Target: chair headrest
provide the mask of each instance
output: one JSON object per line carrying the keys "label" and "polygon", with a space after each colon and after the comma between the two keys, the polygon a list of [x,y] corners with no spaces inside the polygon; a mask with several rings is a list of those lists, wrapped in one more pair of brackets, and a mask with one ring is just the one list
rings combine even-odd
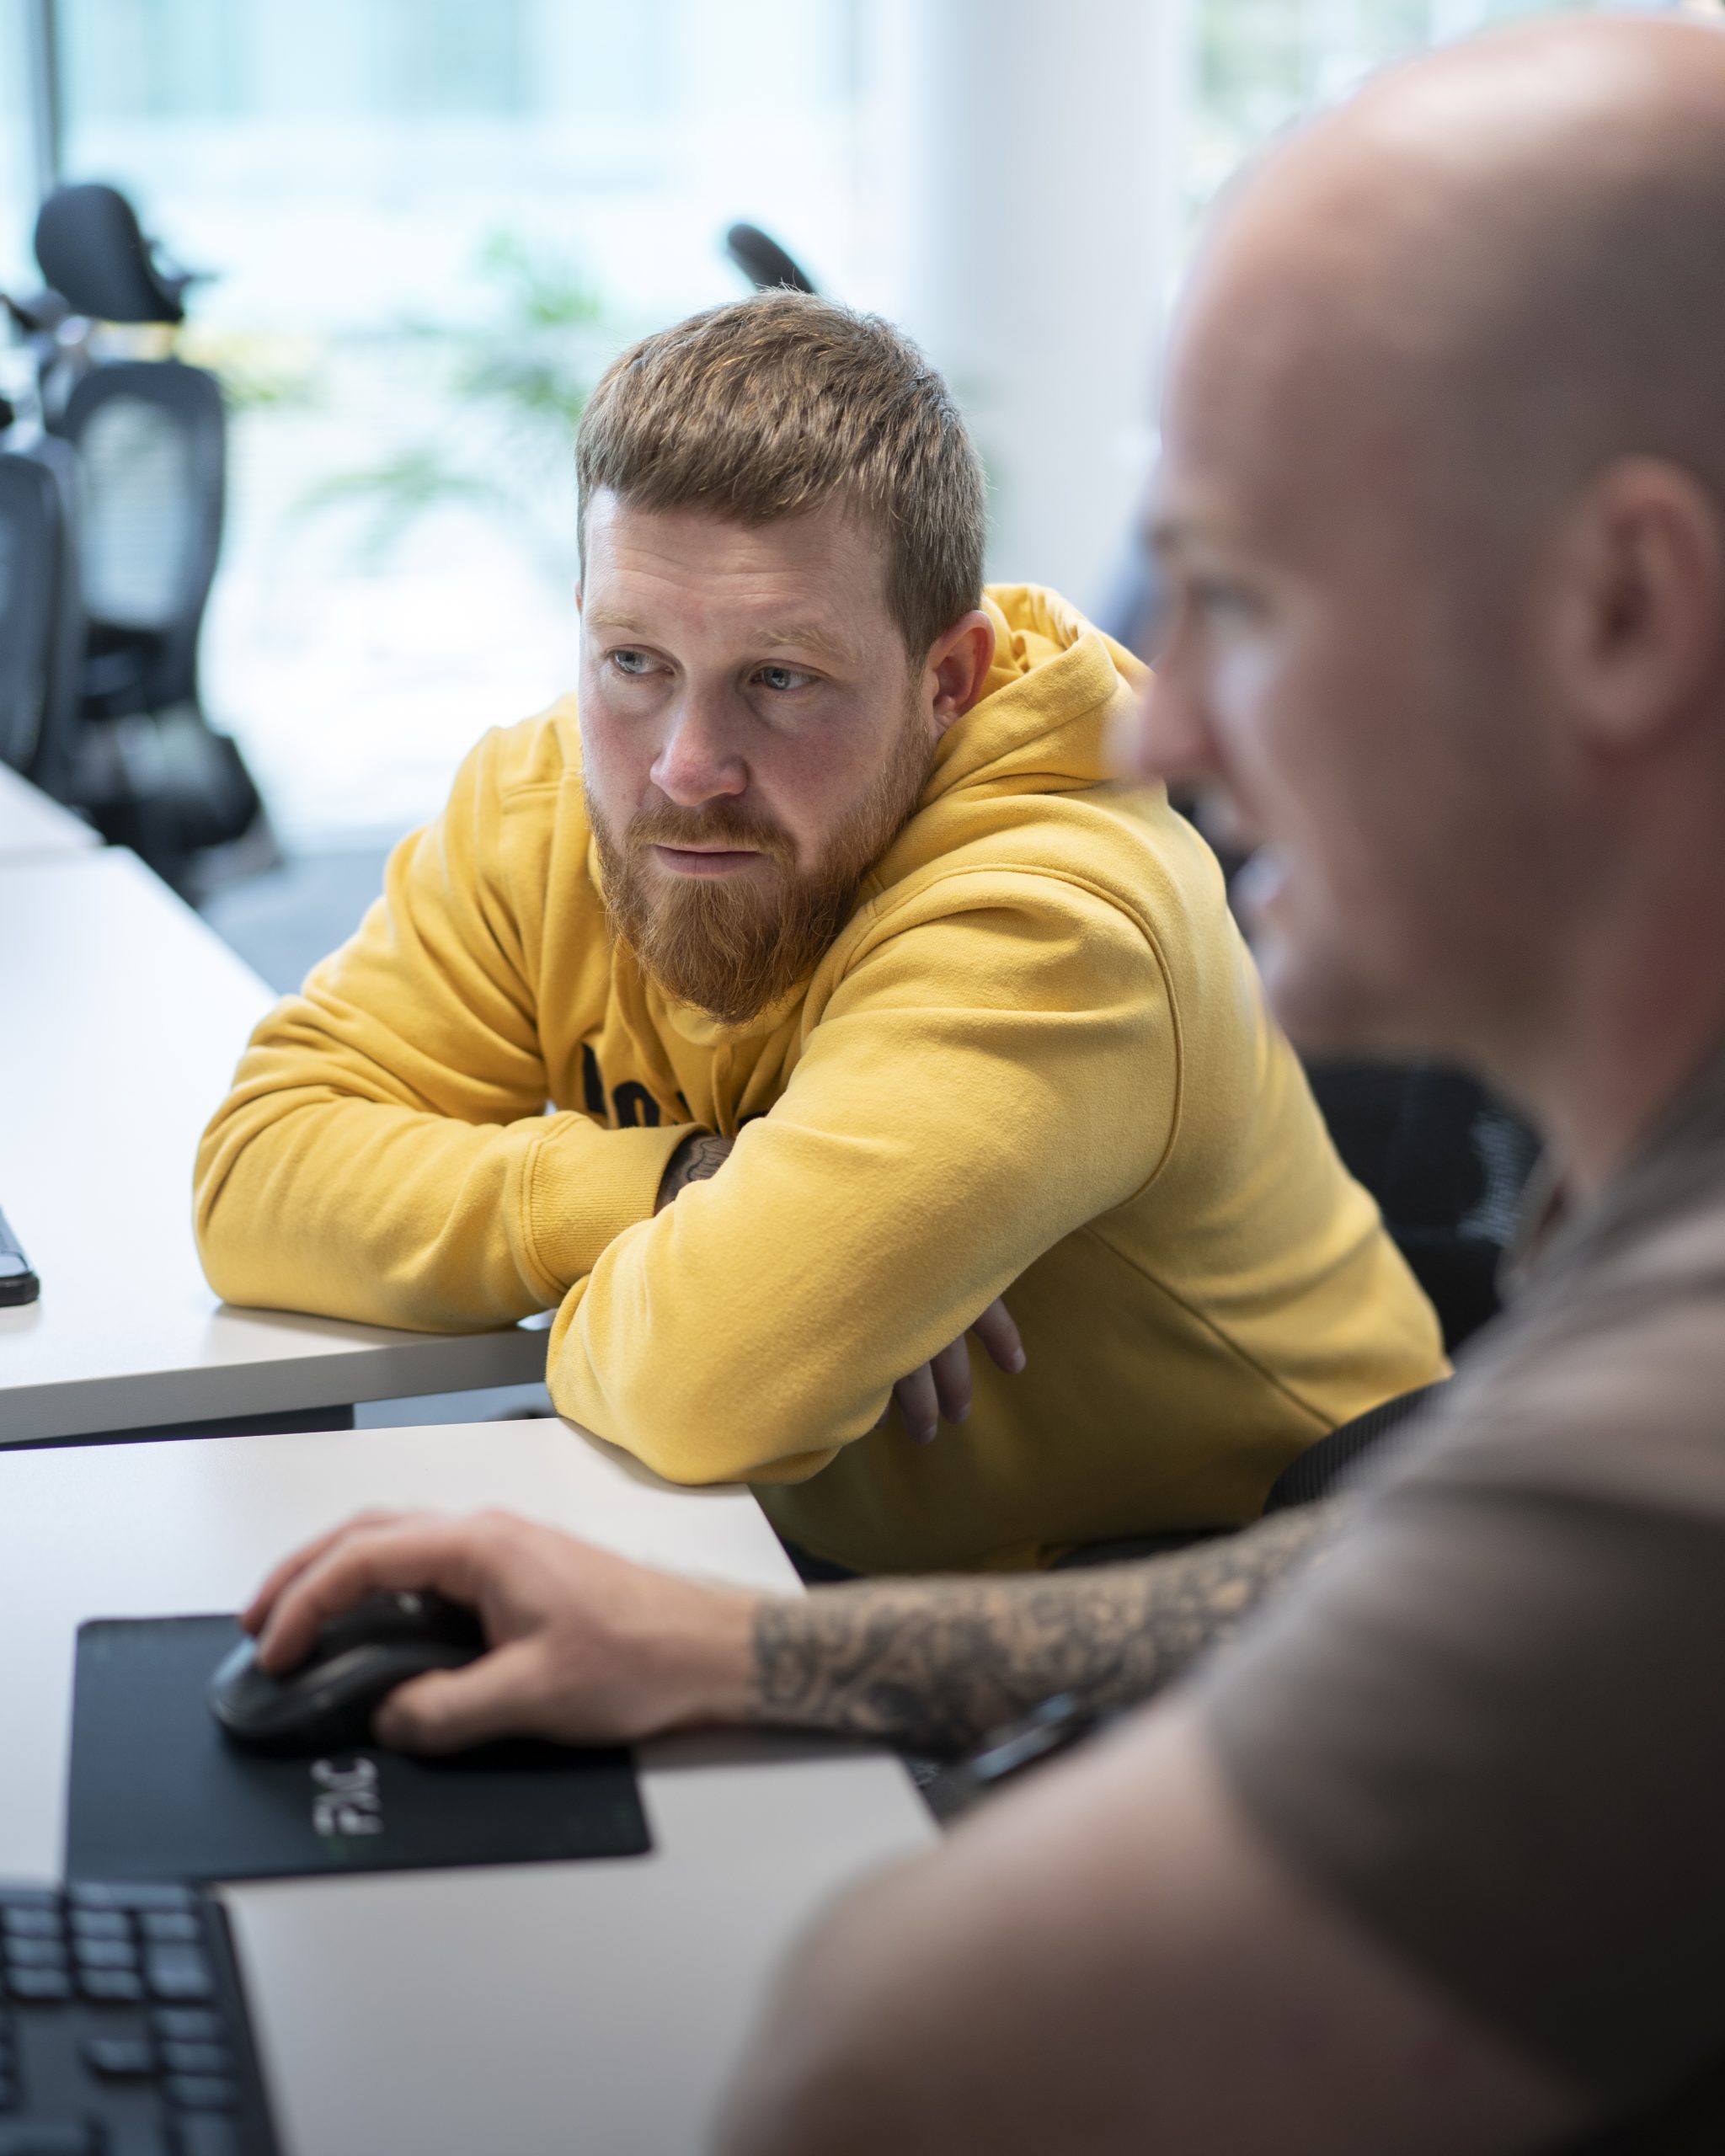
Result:
{"label": "chair headrest", "polygon": [[39,213],[34,237],[37,259],[46,282],[80,314],[112,323],[177,323],[184,319],[183,292],[190,279],[184,274],[166,274],[158,266],[130,203],[117,189],[104,184],[89,183],[61,186],[45,198]]}
{"label": "chair headrest", "polygon": [[745,221],[732,225],[725,237],[725,248],[731,260],[759,290],[766,291],[783,287],[813,295],[817,287],[793,258],[772,237],[760,228]]}

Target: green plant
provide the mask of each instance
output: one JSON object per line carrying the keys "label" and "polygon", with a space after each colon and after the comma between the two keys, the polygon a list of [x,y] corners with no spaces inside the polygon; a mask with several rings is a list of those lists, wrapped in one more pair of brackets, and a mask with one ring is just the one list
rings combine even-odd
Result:
{"label": "green plant", "polygon": [[431,383],[453,422],[359,470],[331,475],[302,498],[304,511],[358,506],[370,512],[360,533],[361,551],[373,563],[386,555],[429,511],[462,504],[494,514],[560,579],[567,574],[574,548],[571,455],[574,431],[594,382],[622,339],[594,288],[570,265],[535,251],[517,235],[500,231],[486,239],[475,265],[490,304],[476,321],[406,320],[379,340],[405,376],[416,376],[430,356]]}

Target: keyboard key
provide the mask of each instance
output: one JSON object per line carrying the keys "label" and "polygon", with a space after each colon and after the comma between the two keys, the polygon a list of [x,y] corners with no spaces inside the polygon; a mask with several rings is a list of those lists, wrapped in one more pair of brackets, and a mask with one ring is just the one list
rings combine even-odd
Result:
{"label": "keyboard key", "polygon": [[153,1943],[200,1942],[203,1935],[202,1924],[197,1914],[188,1912],[145,1912],[139,1919],[140,1927],[146,1940]]}
{"label": "keyboard key", "polygon": [[165,1945],[147,1948],[145,1956],[145,1974],[151,1993],[160,2000],[176,2002],[208,1999],[213,1993],[213,1981],[210,1964],[200,1949],[193,1946]]}
{"label": "keyboard key", "polygon": [[63,1967],[56,1968],[49,1967],[9,1968],[6,1977],[10,1995],[15,2000],[25,2003],[57,2002],[69,1999],[73,1995],[70,1975]]}
{"label": "keyboard key", "polygon": [[74,1953],[80,1970],[103,1969],[123,1969],[136,1972],[138,1966],[137,1952],[129,1939],[80,1939],[74,1940]]}
{"label": "keyboard key", "polygon": [[155,2070],[154,2050],[147,2039],[124,2037],[91,2037],[85,2041],[82,2054],[91,2070],[102,2079],[131,2079],[152,2077]]}
{"label": "keyboard key", "polygon": [[97,2145],[91,2128],[76,2121],[8,2121],[0,2119],[0,2156],[96,2156]]}
{"label": "keyboard key", "polygon": [[125,1884],[77,1884],[68,1888],[68,1899],[73,1908],[173,1911],[195,1911],[198,1906],[196,1891],[177,1884],[128,1883]]}
{"label": "keyboard key", "polygon": [[228,2111],[235,2108],[238,2099],[237,2086],[230,2078],[211,2075],[169,2075],[163,2084],[169,2101],[178,2108],[188,2111]]}
{"label": "keyboard key", "polygon": [[220,2041],[224,2033],[221,2018],[216,2011],[204,2008],[163,2006],[152,2010],[151,2023],[158,2036],[164,2040],[193,2041]]}
{"label": "keyboard key", "polygon": [[88,1969],[79,1972],[79,1988],[83,1997],[91,2002],[108,2004],[140,2004],[145,1998],[143,1981],[136,1971],[115,1969]]}
{"label": "keyboard key", "polygon": [[169,2072],[180,2074],[227,2074],[232,2071],[232,2059],[227,2045],[218,2041],[192,2041],[165,2040],[161,2047],[163,2066]]}
{"label": "keyboard key", "polygon": [[176,2156],[170,2148],[165,2128],[150,2118],[135,2118],[108,2124],[103,2156]]}
{"label": "keyboard key", "polygon": [[4,1943],[4,1958],[8,1967],[65,1967],[65,1948],[59,1938],[8,1937]]}
{"label": "keyboard key", "polygon": [[74,1939],[131,1940],[131,1922],[126,1912],[115,1910],[74,1908],[70,1914],[70,1927]]}
{"label": "keyboard key", "polygon": [[58,1940],[61,1935],[61,1919],[57,1908],[24,1907],[0,1909],[0,1936],[6,1939],[42,1938]]}
{"label": "keyboard key", "polygon": [[238,2128],[231,2117],[216,2112],[192,2112],[183,2115],[177,2123],[176,2143],[179,2156],[244,2156]]}

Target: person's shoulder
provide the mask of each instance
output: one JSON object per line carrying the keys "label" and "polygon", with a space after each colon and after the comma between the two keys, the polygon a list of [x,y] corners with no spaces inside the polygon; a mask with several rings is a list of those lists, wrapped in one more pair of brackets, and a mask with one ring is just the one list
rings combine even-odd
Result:
{"label": "person's shoulder", "polygon": [[476,753],[487,788],[503,805],[513,805],[536,793],[556,794],[572,785],[579,798],[580,776],[579,735],[575,700],[573,693],[562,696],[538,713],[513,723],[492,728],[483,739]]}
{"label": "person's shoulder", "polygon": [[518,919],[537,918],[543,913],[547,889],[555,884],[569,901],[588,870],[590,835],[581,779],[579,733],[573,696],[568,696],[528,719],[492,728],[474,744],[456,781],[441,825],[446,857],[454,867],[505,894],[509,906]]}
{"label": "person's shoulder", "polygon": [[542,850],[585,851],[590,834],[581,775],[579,734],[574,696],[570,694],[529,718],[490,729],[474,746],[457,781],[452,805],[459,811],[463,798],[478,830],[491,831],[496,841],[518,854],[521,846],[536,842]]}
{"label": "person's shoulder", "polygon": [[874,896],[876,919],[905,921],[950,910],[970,911],[995,895],[1018,911],[1092,921],[1100,911],[1112,916],[1178,978],[1195,964],[1213,984],[1218,965],[1232,968],[1239,956],[1219,865],[1195,830],[1168,806],[1163,790],[1097,779],[1087,784],[1039,790],[958,789],[924,807],[883,863]]}
{"label": "person's shoulder", "polygon": [[1625,1503],[1725,1518],[1725,1193],[1651,1230],[1632,1247],[1573,1275],[1506,1315],[1471,1345],[1420,1460],[1420,1474],[1477,1488]]}

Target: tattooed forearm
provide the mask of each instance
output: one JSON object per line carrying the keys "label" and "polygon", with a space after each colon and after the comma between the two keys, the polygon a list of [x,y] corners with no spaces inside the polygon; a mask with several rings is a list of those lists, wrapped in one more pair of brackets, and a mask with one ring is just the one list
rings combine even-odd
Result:
{"label": "tattooed forearm", "polygon": [[731,1151],[735,1139],[699,1129],[683,1140],[671,1155],[662,1179],[654,1207],[655,1213],[663,1209],[690,1183],[709,1179],[717,1174]]}
{"label": "tattooed forearm", "polygon": [[934,1756],[951,1756],[1052,1694],[1071,1691],[1097,1707],[1132,1703],[1156,1691],[1223,1636],[1295,1566],[1312,1555],[1334,1524],[1333,1504],[1291,1509],[1236,1534],[1140,1563],[1007,1577],[886,1581],[818,1589],[801,1600],[764,1602],[755,1621],[754,1681],[762,1721],[880,1738]]}

